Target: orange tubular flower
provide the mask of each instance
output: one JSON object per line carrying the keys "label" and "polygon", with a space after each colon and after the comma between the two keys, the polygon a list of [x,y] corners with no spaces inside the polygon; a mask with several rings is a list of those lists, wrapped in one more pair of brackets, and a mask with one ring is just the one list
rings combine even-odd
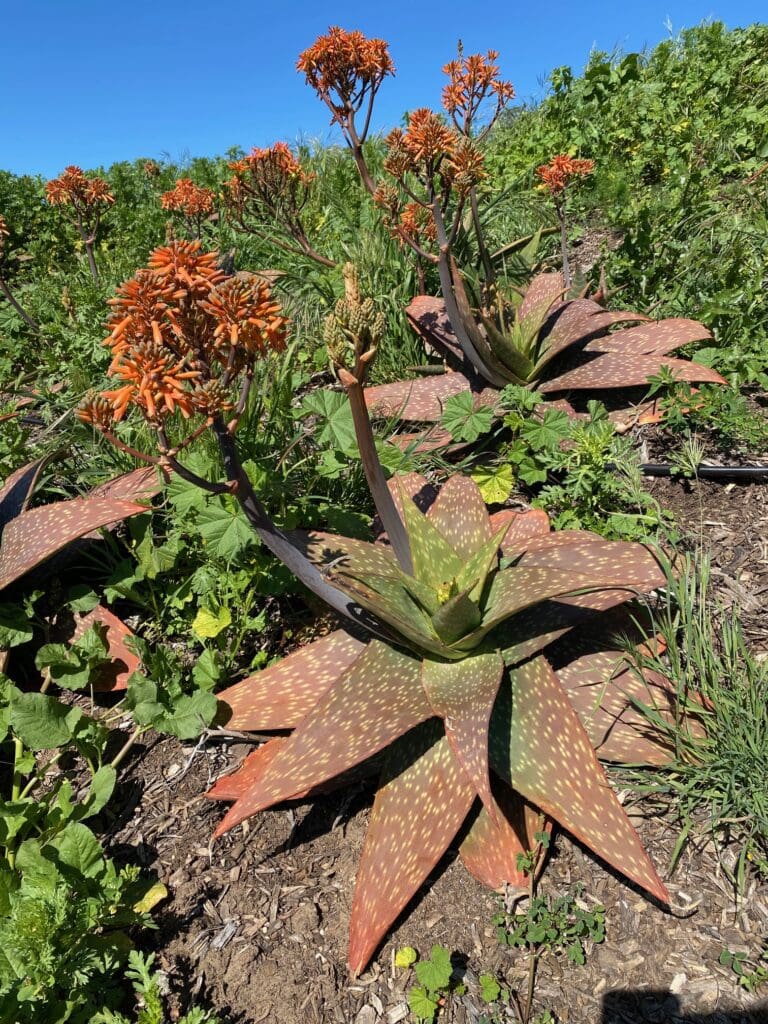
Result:
{"label": "orange tubular flower", "polygon": [[179,212],[189,217],[200,217],[209,215],[214,211],[215,192],[210,189],[198,186],[190,178],[180,178],[175,184],[174,188],[163,193],[161,199],[162,208]]}
{"label": "orange tubular flower", "polygon": [[442,97],[443,105],[459,131],[469,136],[474,121],[484,100],[493,95],[496,101],[495,110],[484,132],[488,131],[504,107],[515,95],[512,83],[501,80],[499,68],[495,62],[499,56],[497,51],[489,50],[486,55],[476,54],[464,57],[460,47],[458,58],[446,64],[442,70],[449,78],[449,83],[444,87]]}
{"label": "orange tubular flower", "polygon": [[456,133],[446,126],[435,113],[428,108],[419,108],[411,113],[407,128],[401,138],[403,146],[416,164],[434,164],[444,156],[452,154],[458,141]]}
{"label": "orange tubular flower", "polygon": [[350,112],[359,110],[367,98],[371,99],[387,75],[393,75],[395,70],[386,42],[381,39],[369,39],[361,31],[346,31],[339,27],[331,27],[326,35],[318,37],[314,43],[300,54],[296,69],[305,74],[306,80],[330,108],[336,121],[343,124]]}
{"label": "orange tubular flower", "polygon": [[[284,350],[288,324],[264,279],[228,277],[219,269],[217,252],[203,252],[199,242],[176,241],[153,251],[148,266],[122,285],[111,302],[112,312],[108,322],[109,334],[105,341],[114,355],[108,372],[120,385],[88,400],[80,410],[80,418],[99,429],[109,430],[114,423],[123,419],[131,407],[137,407],[152,426],[161,429],[165,420],[179,410],[185,419],[196,413],[211,418],[233,408],[230,392],[240,374],[248,383],[256,360],[271,351]],[[233,422],[245,406],[241,404]]]}
{"label": "orange tubular flower", "polygon": [[[399,223],[404,234],[421,246],[426,242],[433,244],[436,240],[436,227],[430,211],[417,202],[409,202],[402,210]],[[401,237],[401,244],[404,242]],[[394,232],[397,237],[398,232]]]}
{"label": "orange tubular flower", "polygon": [[242,348],[244,356],[262,356],[268,351],[282,351],[286,347],[287,319],[282,316],[279,304],[272,299],[267,283],[253,278],[246,280],[231,277],[217,288],[210,291],[207,300],[200,302],[200,308],[209,314],[217,323],[213,333],[214,345],[220,357],[226,361],[232,349]]}
{"label": "orange tubular flower", "polygon": [[65,168],[64,173],[48,182],[45,187],[46,199],[52,205],[72,205],[78,210],[82,211],[100,205],[112,205],[115,200],[109,189],[108,184],[104,179],[96,177],[88,179],[80,167],[72,165]]}
{"label": "orange tubular flower", "polygon": [[539,166],[536,171],[537,175],[546,189],[554,196],[560,195],[573,180],[586,176],[592,173],[594,169],[594,161],[587,159],[577,159],[564,154],[555,156],[546,164]]}

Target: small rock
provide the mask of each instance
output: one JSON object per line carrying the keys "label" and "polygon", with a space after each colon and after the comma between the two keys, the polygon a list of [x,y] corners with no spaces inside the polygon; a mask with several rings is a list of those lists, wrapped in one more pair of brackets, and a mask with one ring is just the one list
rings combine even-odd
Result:
{"label": "small rock", "polygon": [[405,1020],[409,1013],[409,1008],[407,1003],[401,1003],[387,1011],[387,1017],[386,1015],[387,1024],[398,1024],[402,1021]]}
{"label": "small rock", "polygon": [[376,1024],[377,1018],[378,1016],[375,1009],[370,1005],[365,1005],[358,1012],[354,1019],[355,1024]]}
{"label": "small rock", "polygon": [[293,932],[299,935],[305,935],[314,931],[318,928],[320,921],[320,915],[317,907],[312,901],[306,901],[298,906],[291,918],[291,927]]}
{"label": "small rock", "polygon": [[682,991],[688,981],[687,976],[683,971],[679,973],[675,974],[669,986],[669,991],[675,995],[679,995]]}

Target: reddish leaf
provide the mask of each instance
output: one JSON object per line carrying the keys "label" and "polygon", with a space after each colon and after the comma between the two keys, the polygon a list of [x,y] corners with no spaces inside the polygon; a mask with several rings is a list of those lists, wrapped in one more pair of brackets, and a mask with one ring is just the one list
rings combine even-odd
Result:
{"label": "reddish leaf", "polygon": [[542,330],[542,353],[537,367],[542,368],[571,346],[585,342],[606,332],[608,327],[614,324],[629,321],[643,321],[649,319],[641,314],[629,312],[613,312],[607,311],[589,299],[577,299],[565,303],[554,311]]}
{"label": "reddish leaf", "polygon": [[40,472],[52,456],[46,456],[16,470],[8,476],[0,492],[0,530],[6,526],[8,522],[17,517],[26,508]]}
{"label": "reddish leaf", "polygon": [[145,511],[143,506],[123,501],[91,497],[74,499],[25,511],[5,527],[0,545],[0,590],[77,539],[98,528],[104,527]]}
{"label": "reddish leaf", "polygon": [[[466,868],[479,881],[490,888],[498,891],[508,886],[523,890],[528,888],[529,877],[518,868],[518,856],[526,854],[536,846],[535,833],[540,832],[551,832],[552,824],[539,811],[499,780],[493,778],[493,796],[502,813],[496,823],[482,805],[460,846],[459,853]],[[539,871],[544,864],[541,860]]]}
{"label": "reddish leaf", "polygon": [[233,712],[227,726],[237,730],[262,730],[287,729],[295,727],[327,691],[361,654],[366,645],[344,630],[337,630],[329,635],[300,648],[277,663],[239,682],[217,694],[218,699],[228,704]]}
{"label": "reddish leaf", "polygon": [[441,355],[452,357],[460,364],[465,363],[465,357],[446,312],[444,299],[427,296],[416,296],[405,310],[409,323],[422,338],[428,347],[434,348]]}
{"label": "reddish leaf", "polygon": [[149,466],[133,470],[97,486],[89,493],[89,497],[131,501],[148,500],[159,492],[164,486],[155,467]]}
{"label": "reddish leaf", "polygon": [[491,387],[475,389],[469,379],[460,372],[449,372],[439,375],[365,388],[366,403],[371,415],[382,418],[395,418],[409,421],[436,422],[441,419],[447,398],[468,391],[474,392],[474,407],[495,406],[498,400],[498,391]]}
{"label": "reddish leaf", "polygon": [[488,540],[494,535],[487,509],[478,486],[471,479],[460,474],[455,474],[443,485],[435,501],[427,512],[427,517],[440,532],[461,559],[467,560]]}
{"label": "reddish leaf", "polygon": [[275,737],[262,744],[244,758],[237,770],[218,779],[205,794],[206,798],[227,801],[236,801],[242,798],[259,779],[286,741],[286,737]]}
{"label": "reddish leaf", "polygon": [[635,327],[623,329],[592,341],[585,346],[585,352],[606,352],[617,351],[625,354],[664,355],[688,343],[711,339],[712,333],[702,324],[693,320],[681,318],[670,318],[655,322],[652,321]]}
{"label": "reddish leaf", "polygon": [[669,902],[668,894],[598,761],[585,730],[551,668],[543,657],[538,657],[510,671],[511,688],[503,688],[494,718],[491,752],[493,767],[519,793],[555,820],[617,870],[665,903]]}
{"label": "reddish leaf", "polygon": [[564,289],[564,282],[562,272],[549,272],[536,275],[529,284],[517,312],[518,321],[523,320],[532,312],[538,309],[546,302],[553,303],[561,297]]}
{"label": "reddish leaf", "polygon": [[215,832],[217,837],[256,812],[319,785],[368,758],[433,714],[420,683],[420,660],[373,639],[358,659],[319,701],[288,739],[259,780],[229,812]]}
{"label": "reddish leaf", "polygon": [[428,877],[453,840],[471,808],[476,795],[453,756],[440,727],[429,724],[411,733],[398,742],[390,752],[373,807],[357,877],[350,927],[349,966],[355,977],[363,970],[391,925]]}
{"label": "reddish leaf", "polygon": [[539,386],[539,390],[546,394],[563,390],[618,388],[646,385],[650,377],[659,374],[663,366],[673,374],[676,380],[698,382],[727,383],[715,370],[697,363],[664,356],[629,354],[617,351],[612,351],[604,354],[598,354],[592,359],[549,380],[543,381]]}
{"label": "reddish leaf", "polygon": [[407,433],[397,432],[390,435],[387,439],[388,443],[396,447],[401,451],[416,454],[428,453],[440,449],[445,449],[450,452],[454,452],[466,447],[464,443],[454,444],[451,434],[447,431],[434,424],[416,433]]}
{"label": "reddish leaf", "polygon": [[134,635],[127,625],[116,615],[102,605],[98,605],[88,613],[77,619],[70,642],[75,642],[93,625],[99,623],[107,626],[105,637],[111,662],[100,669],[96,677],[92,682],[95,691],[121,691],[126,689],[130,676],[141,668],[141,659],[127,646],[126,641]]}
{"label": "reddish leaf", "polygon": [[701,717],[686,711],[679,706],[674,686],[664,675],[649,668],[640,669],[629,664],[624,651],[602,649],[589,651],[571,659],[556,669],[556,674],[581,720],[600,759],[620,763],[661,765],[669,762],[674,753],[674,744],[670,734],[656,724],[638,708],[638,704],[648,708],[671,728],[679,724],[695,739],[703,739],[705,734]]}
{"label": "reddish leaf", "polygon": [[501,547],[502,554],[506,555],[523,547],[531,538],[549,534],[551,529],[549,518],[545,510],[535,509],[516,510],[504,509],[490,516],[491,527],[494,532],[507,523],[511,524]]}
{"label": "reddish leaf", "polygon": [[483,803],[495,820],[499,817],[491,793],[488,760],[488,731],[490,718],[504,671],[504,661],[498,652],[478,654],[457,662],[446,663],[425,659],[422,668],[422,684],[435,714],[443,719],[446,735],[454,755]]}
{"label": "reddish leaf", "polygon": [[666,578],[658,560],[650,550],[639,543],[611,541],[585,531],[573,530],[537,537],[524,542],[525,550],[516,562],[519,566],[555,569],[564,574],[574,572],[592,579],[596,584],[612,587],[631,588],[645,592],[664,585]]}

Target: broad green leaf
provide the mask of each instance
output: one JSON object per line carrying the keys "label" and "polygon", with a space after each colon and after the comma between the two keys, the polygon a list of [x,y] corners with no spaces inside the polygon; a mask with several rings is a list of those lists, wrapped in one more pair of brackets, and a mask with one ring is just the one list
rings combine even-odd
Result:
{"label": "broad green leaf", "polygon": [[350,406],[345,394],[326,390],[316,390],[304,398],[297,412],[301,416],[313,415],[318,417],[316,438],[320,446],[335,448],[348,455],[357,454],[356,439]]}
{"label": "broad green leaf", "polygon": [[472,478],[479,488],[483,498],[487,504],[503,504],[509,498],[514,482],[514,475],[511,465],[504,463],[497,467],[490,468],[480,467],[474,470],[471,474]]}
{"label": "broad green leaf", "polygon": [[436,944],[432,949],[430,959],[421,961],[414,965],[414,970],[419,981],[428,991],[437,992],[448,988],[453,970],[449,950]]}
{"label": "broad green leaf", "polygon": [[181,739],[190,739],[197,738],[205,727],[211,724],[216,714],[218,705],[216,697],[212,693],[200,692],[192,695],[184,695],[176,701],[172,714],[166,716],[154,723],[158,730],[175,736]]}
{"label": "broad green leaf", "polygon": [[192,679],[198,687],[205,690],[211,690],[220,681],[223,670],[222,660],[218,651],[207,647],[197,660],[192,670]]}
{"label": "broad green leaf", "polygon": [[3,602],[0,606],[0,650],[6,650],[24,643],[32,639],[33,633],[31,624],[23,609],[17,605]]}
{"label": "broad green leaf", "polygon": [[59,863],[71,869],[78,874],[87,877],[95,877],[100,874],[104,863],[104,855],[101,845],[91,830],[85,825],[79,822],[71,822],[50,845],[58,852]]}
{"label": "broad green leaf", "polygon": [[238,558],[257,539],[239,507],[230,498],[211,500],[198,516],[198,528],[203,542],[212,556],[230,562]]}
{"label": "broad green leaf", "polygon": [[479,976],[480,992],[481,997],[485,1003],[492,1003],[496,1001],[501,994],[501,986],[493,975],[485,973]]}
{"label": "broad green leaf", "polygon": [[199,608],[191,626],[192,630],[200,640],[215,638],[232,623],[232,615],[230,610],[227,606],[222,606],[215,612],[207,608]]}
{"label": "broad green leaf", "polygon": [[12,700],[10,719],[11,727],[24,744],[33,751],[56,748],[67,744],[72,736],[73,728],[82,715],[79,709],[66,706],[54,698],[40,693],[21,693]]}
{"label": "broad green leaf", "polygon": [[494,418],[493,409],[488,406],[474,407],[474,395],[470,392],[463,392],[450,397],[446,400],[441,421],[441,426],[450,433],[453,440],[459,442],[473,442],[491,429]]}
{"label": "broad green leaf", "polygon": [[117,777],[116,769],[109,765],[104,765],[97,770],[92,779],[88,795],[80,806],[82,810],[75,812],[80,819],[98,814],[108,802],[114,790]]}
{"label": "broad green leaf", "polygon": [[571,429],[572,422],[565,411],[549,409],[545,411],[541,419],[530,418],[520,427],[520,436],[535,450],[552,449],[569,436]]}
{"label": "broad green leaf", "polygon": [[411,947],[402,947],[396,951],[395,958],[395,966],[401,969],[407,968],[414,964],[418,958],[417,951]]}
{"label": "broad green leaf", "polygon": [[413,1014],[417,1017],[419,1021],[425,1021],[432,1022],[439,1007],[437,1000],[428,994],[424,988],[416,986],[409,990],[408,995],[408,1000],[409,1006]]}

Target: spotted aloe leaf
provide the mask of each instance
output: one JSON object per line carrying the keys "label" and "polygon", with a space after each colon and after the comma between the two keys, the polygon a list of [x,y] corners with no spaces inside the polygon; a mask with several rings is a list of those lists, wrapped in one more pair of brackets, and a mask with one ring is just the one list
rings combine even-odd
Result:
{"label": "spotted aloe leaf", "polygon": [[44,457],[14,471],[6,480],[0,491],[0,530],[25,510],[40,473],[50,457]]}
{"label": "spotted aloe leaf", "polygon": [[256,812],[318,785],[351,768],[390,744],[401,735],[432,716],[433,712],[420,685],[420,660],[373,639],[361,655],[321,699],[280,749],[264,773],[227,815],[217,830],[217,836]]}
{"label": "spotted aloe leaf", "polygon": [[545,658],[537,657],[510,671],[510,684],[496,709],[491,737],[491,755],[494,768],[516,791],[556,821],[613,867],[663,902],[669,903],[668,894],[598,761],[588,736],[562,686]]}
{"label": "spotted aloe leaf", "polygon": [[[514,889],[527,889],[530,875],[520,867],[519,859],[537,847],[536,833],[551,832],[552,822],[505,784],[495,777],[492,781],[493,796],[502,813],[493,817],[483,805],[477,806],[459,850],[462,861],[470,873],[489,888],[500,890],[508,886]],[[544,866],[541,859],[539,869]]]}
{"label": "spotted aloe leaf", "polygon": [[[692,341],[705,340],[711,336],[706,327],[692,320],[677,317],[654,322],[638,312],[608,311],[588,297],[562,300],[562,275],[544,273],[532,279],[511,323],[503,331],[486,310],[479,316],[496,372],[511,382],[524,383],[548,395],[573,390],[619,389],[643,386],[665,366],[681,381],[726,383],[715,370],[692,361],[669,358],[669,353]],[[461,356],[461,349],[440,300],[418,297],[407,310],[410,322],[430,346],[443,353],[452,365],[452,373],[417,380],[398,382],[369,390],[367,401],[373,414],[429,423],[439,422],[447,397],[465,391],[473,391],[477,405],[496,406],[496,393]]]}
{"label": "spotted aloe leaf", "polygon": [[337,630],[329,635],[300,648],[275,665],[271,666],[220,692],[218,696],[231,710],[231,726],[239,730],[269,731],[294,728],[348,668],[359,658],[365,647],[365,643],[344,630]]}
{"label": "spotted aloe leaf", "polygon": [[131,516],[146,511],[145,507],[131,502],[100,498],[77,498],[71,500],[31,509],[23,512],[4,528],[0,545],[0,589],[4,588],[76,540],[99,528],[111,525]]}
{"label": "spotted aloe leaf", "polygon": [[120,484],[117,495],[109,495],[104,485],[85,497],[62,501],[32,509],[27,507],[38,476],[48,457],[20,468],[8,478],[0,492],[0,524],[2,531],[0,542],[0,589],[4,588],[75,541],[99,529],[145,511],[145,507],[132,501],[149,493],[144,470],[137,471],[142,475],[142,487],[137,491],[138,478],[132,473],[111,482]]}
{"label": "spotted aloe leaf", "polygon": [[497,651],[474,655],[458,662],[439,662],[433,659],[424,660],[422,668],[422,684],[434,713],[444,720],[445,733],[454,755],[494,820],[499,820],[491,793],[488,758],[488,733],[490,718],[504,671],[504,661]]}
{"label": "spotted aloe leaf", "polygon": [[399,741],[391,750],[374,803],[358,872],[350,926],[349,965],[354,975],[360,973],[402,908],[415,894],[432,871],[461,827],[477,795],[453,756],[448,742],[437,725],[428,723]]}
{"label": "spotted aloe leaf", "polygon": [[141,660],[128,643],[134,635],[130,628],[116,615],[104,606],[99,604],[86,614],[77,619],[70,641],[74,642],[81,638],[93,625],[99,624],[106,627],[104,636],[110,660],[98,669],[96,676],[90,681],[95,691],[121,691],[126,689],[130,676],[141,668]]}

